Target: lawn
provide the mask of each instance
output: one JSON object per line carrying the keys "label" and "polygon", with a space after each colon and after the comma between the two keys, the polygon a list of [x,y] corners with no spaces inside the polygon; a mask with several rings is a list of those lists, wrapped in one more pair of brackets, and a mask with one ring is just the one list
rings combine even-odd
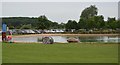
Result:
{"label": "lawn", "polygon": [[2,64],[2,43],[0,43],[0,65]]}
{"label": "lawn", "polygon": [[90,44],[78,43],[80,44],[73,43],[69,44],[65,43],[67,44],[19,44],[21,43],[17,44],[13,43],[14,44],[3,43],[2,47],[3,51],[3,55],[2,62],[5,63],[118,63],[118,45],[116,44],[99,44],[101,43]]}

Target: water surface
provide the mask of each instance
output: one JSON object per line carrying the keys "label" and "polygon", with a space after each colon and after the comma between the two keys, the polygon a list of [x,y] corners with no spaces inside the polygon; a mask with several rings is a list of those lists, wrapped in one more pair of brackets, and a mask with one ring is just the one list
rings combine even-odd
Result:
{"label": "water surface", "polygon": [[[54,40],[56,42],[66,43],[68,38],[69,38],[73,37],[77,39],[81,42],[112,42],[116,43],[120,42],[120,37],[118,36],[51,36]],[[42,38],[42,36],[25,36],[23,37],[17,37],[13,38],[13,41],[28,42],[39,42],[37,40],[38,38]]]}

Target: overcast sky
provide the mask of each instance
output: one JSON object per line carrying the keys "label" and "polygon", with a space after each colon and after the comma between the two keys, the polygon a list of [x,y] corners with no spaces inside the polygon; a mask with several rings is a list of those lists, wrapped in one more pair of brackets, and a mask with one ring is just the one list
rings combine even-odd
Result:
{"label": "overcast sky", "polygon": [[2,2],[118,2],[120,0],[0,0]]}
{"label": "overcast sky", "polygon": [[37,17],[41,15],[46,15],[48,19],[59,23],[63,22],[67,22],[70,19],[78,21],[82,11],[83,10],[87,7],[89,7],[91,5],[96,5],[96,6],[98,9],[98,15],[103,15],[105,18],[106,21],[108,17],[116,17],[117,19],[118,15],[118,3],[116,2],[3,2],[2,5],[2,16],[9,16],[13,17],[18,16],[27,17],[25,16],[33,17]]}

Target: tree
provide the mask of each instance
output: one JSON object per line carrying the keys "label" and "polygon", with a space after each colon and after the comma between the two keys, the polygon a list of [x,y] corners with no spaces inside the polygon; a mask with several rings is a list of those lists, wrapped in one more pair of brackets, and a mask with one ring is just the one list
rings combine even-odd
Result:
{"label": "tree", "polygon": [[113,29],[117,28],[117,22],[115,18],[116,17],[112,18],[108,17],[107,24],[109,29]]}
{"label": "tree", "polygon": [[15,29],[19,29],[24,25],[31,24],[31,28],[32,28],[36,27],[36,23],[38,20],[38,18],[34,18],[26,17],[3,17],[2,19],[2,23],[5,23],[11,28],[15,27],[13,28]]}
{"label": "tree", "polygon": [[87,20],[86,20],[82,18],[81,18],[78,23],[77,25],[79,29],[86,29],[87,27]]}
{"label": "tree", "polygon": [[22,26],[22,28],[26,28],[26,25],[31,24],[31,29],[60,29],[58,28],[62,29],[65,28],[65,24],[58,24],[57,22],[53,22],[49,20],[48,19],[45,15],[42,15],[38,17],[3,17],[2,20],[2,24],[5,23],[6,23],[9,28],[12,29],[20,29]]}
{"label": "tree", "polygon": [[118,20],[116,24],[117,24],[116,27],[117,28],[119,28],[120,30],[120,20]]}
{"label": "tree", "polygon": [[68,20],[68,21],[65,26],[66,29],[69,30],[73,29],[77,30],[78,29],[77,24],[78,23],[74,20]]}
{"label": "tree", "polygon": [[50,25],[50,29],[57,29],[59,25],[57,22],[52,22]]}
{"label": "tree", "polygon": [[14,26],[10,25],[12,26],[9,26],[9,29],[14,29]]}
{"label": "tree", "polygon": [[26,24],[28,25],[24,25],[19,29],[31,29],[31,24]]}
{"label": "tree", "polygon": [[94,21],[95,21],[94,25],[95,23],[95,28],[100,29],[101,28],[105,28],[105,23],[104,18],[101,14],[100,16],[94,16]]}
{"label": "tree", "polygon": [[84,9],[81,14],[80,19],[78,23],[78,28],[81,29],[88,29],[95,28],[96,27],[96,23],[95,22],[97,21],[94,20],[94,16],[96,16],[98,12],[98,10],[96,6],[95,5],[91,5],[91,6]]}
{"label": "tree", "polygon": [[92,17],[88,19],[87,24],[87,28],[85,29],[92,29],[96,27],[96,21],[94,21],[94,17]]}
{"label": "tree", "polygon": [[98,10],[95,5],[91,5],[91,6],[84,9],[81,14],[80,18],[87,19],[91,17],[96,16],[98,12]]}
{"label": "tree", "polygon": [[60,23],[59,26],[60,29],[65,29],[65,23]]}
{"label": "tree", "polygon": [[51,26],[50,25],[51,20],[50,22],[45,15],[41,15],[43,16],[38,17],[38,21],[37,26],[38,29],[47,29]]}

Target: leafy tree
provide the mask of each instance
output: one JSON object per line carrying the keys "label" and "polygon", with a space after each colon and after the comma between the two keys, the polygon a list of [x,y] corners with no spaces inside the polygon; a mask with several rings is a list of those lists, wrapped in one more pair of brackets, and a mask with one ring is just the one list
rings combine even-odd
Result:
{"label": "leafy tree", "polygon": [[26,24],[28,25],[24,25],[19,29],[31,29],[31,24]]}
{"label": "leafy tree", "polygon": [[57,29],[59,24],[56,22],[52,22],[50,25],[50,29]]}
{"label": "leafy tree", "polygon": [[95,23],[94,21],[95,27],[95,28],[100,29],[101,28],[105,28],[105,23],[104,18],[101,14],[100,16],[94,16],[94,19]]}
{"label": "leafy tree", "polygon": [[50,22],[45,15],[38,17],[38,24],[37,22],[38,29],[48,29],[50,26]]}
{"label": "leafy tree", "polygon": [[71,21],[73,20],[68,20],[68,21],[65,26],[67,30],[68,29],[69,30],[74,29],[78,29],[77,24],[77,22],[75,20]]}
{"label": "leafy tree", "polygon": [[117,28],[119,28],[120,30],[120,20],[119,20],[115,23],[117,24],[116,27]]}
{"label": "leafy tree", "polygon": [[59,26],[60,29],[65,29],[65,23],[60,23]]}
{"label": "leafy tree", "polygon": [[86,20],[82,18],[81,18],[78,23],[77,25],[79,29],[86,29],[87,27],[87,20]]}
{"label": "leafy tree", "polygon": [[107,24],[109,29],[115,29],[117,26],[117,22],[115,18],[116,17],[112,18],[108,17]]}
{"label": "leafy tree", "polygon": [[9,26],[9,29],[14,29],[14,26],[10,25],[12,26]]}
{"label": "leafy tree", "polygon": [[50,28],[53,29],[64,29],[65,27],[65,23],[61,23],[59,24],[56,22],[52,22]]}
{"label": "leafy tree", "polygon": [[88,19],[87,24],[87,29],[92,29],[96,27],[96,23],[95,25],[96,21],[94,21],[94,17],[92,17]]}
{"label": "leafy tree", "polygon": [[91,5],[91,6],[84,9],[81,14],[80,18],[87,19],[89,18],[97,15],[98,11],[97,7],[95,5]]}
{"label": "leafy tree", "polygon": [[65,28],[65,24],[58,24],[57,22],[53,22],[47,19],[48,18],[44,15],[43,15],[39,17],[3,17],[2,20],[2,24],[5,23],[7,24],[10,29],[21,29],[19,28],[23,29],[20,27],[24,27],[23,28],[27,26],[25,25],[31,24],[31,29],[57,29],[62,28],[60,29]]}
{"label": "leafy tree", "polygon": [[94,16],[96,16],[98,12],[98,10],[96,6],[95,5],[91,5],[91,6],[84,9],[81,14],[80,19],[78,23],[78,28],[81,29],[89,29],[97,27],[96,26],[95,22],[96,23],[95,19],[94,21]]}
{"label": "leafy tree", "polygon": [[14,27],[14,29],[19,29],[24,25],[31,24],[32,29],[33,28],[36,27],[36,22],[39,20],[37,18],[23,17],[3,17],[2,19],[2,23],[6,23],[8,26],[8,27],[12,28],[10,27]]}

